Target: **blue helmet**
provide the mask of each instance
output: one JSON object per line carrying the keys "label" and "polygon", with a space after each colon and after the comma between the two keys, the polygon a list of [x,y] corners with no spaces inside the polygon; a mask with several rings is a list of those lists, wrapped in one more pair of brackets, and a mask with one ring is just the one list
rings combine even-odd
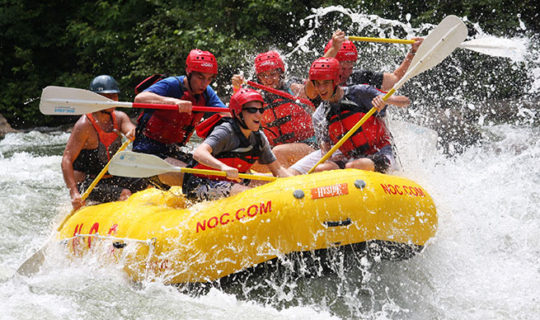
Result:
{"label": "blue helmet", "polygon": [[99,93],[120,93],[120,91],[118,85],[116,81],[112,76],[106,75],[100,75],[96,77],[91,81],[89,89],[94,92]]}

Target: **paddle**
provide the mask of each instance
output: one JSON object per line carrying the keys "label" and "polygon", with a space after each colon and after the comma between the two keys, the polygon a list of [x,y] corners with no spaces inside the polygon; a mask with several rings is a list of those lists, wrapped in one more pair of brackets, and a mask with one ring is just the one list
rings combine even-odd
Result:
{"label": "paddle", "polygon": [[[40,102],[40,110],[43,114],[50,115],[78,115],[95,112],[113,107],[134,108],[145,108],[167,110],[178,110],[177,105],[165,104],[152,104],[125,102],[115,101],[101,95],[88,90],[76,88],[53,86],[49,86],[43,89]],[[193,106],[192,110],[196,112],[228,112],[229,109],[217,107]]]}
{"label": "paddle", "polygon": [[[461,48],[471,50],[477,52],[488,55],[500,57],[509,57],[509,52],[517,50],[517,47],[509,41],[507,40],[501,43],[500,38],[497,44],[493,44],[492,39],[475,39],[469,41],[463,42],[458,46]],[[395,39],[381,38],[365,37],[349,36],[348,39],[352,41],[374,42],[381,43],[413,44],[415,40]]]}
{"label": "paddle", "polygon": [[[450,15],[445,18],[425,39],[417,51],[408,71],[393,87],[383,98],[385,101],[392,95],[406,82],[411,78],[437,65],[455,50],[455,48],[467,37],[467,29],[463,22],[456,16]],[[370,111],[363,116],[355,125],[310,169],[308,173],[312,173],[317,166],[329,159],[334,152],[349,138],[358,130],[368,118],[376,112],[376,108],[374,106]]]}
{"label": "paddle", "polygon": [[[34,274],[39,271],[39,269],[43,263],[45,258],[45,252],[47,244],[40,249],[34,253],[31,257],[24,261],[21,265],[17,270],[17,273],[27,276]],[[104,167],[96,177],[90,185],[81,196],[83,203],[88,197],[98,183],[107,172],[112,160],[112,158]],[[69,214],[65,216],[57,228],[57,231],[60,231],[65,223],[77,210],[73,209]],[[122,144],[115,154],[115,155],[122,151],[126,149],[131,142],[131,140],[128,140]]]}
{"label": "paddle", "polygon": [[[170,172],[177,172],[226,177],[226,172],[222,171],[190,168],[184,168],[171,165],[164,160],[154,155],[148,154],[124,151],[114,156],[110,163],[109,173],[117,176],[132,177],[136,177],[140,178],[153,176]],[[271,181],[277,180],[276,178],[271,176],[244,174],[240,173],[238,178],[245,179]]]}
{"label": "paddle", "polygon": [[298,100],[299,102],[310,106],[313,107],[313,103],[310,100],[298,97],[295,97],[283,91],[279,90],[251,81],[246,81],[247,84],[255,88],[257,88],[288,99],[293,100]]}

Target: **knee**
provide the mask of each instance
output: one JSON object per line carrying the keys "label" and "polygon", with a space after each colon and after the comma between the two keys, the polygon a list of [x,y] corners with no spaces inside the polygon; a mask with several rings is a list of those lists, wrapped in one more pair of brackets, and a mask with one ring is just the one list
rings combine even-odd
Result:
{"label": "knee", "polygon": [[279,145],[272,148],[272,151],[277,158],[284,158],[288,155],[290,151],[287,145]]}
{"label": "knee", "polygon": [[131,195],[132,194],[130,190],[126,189],[123,189],[118,199],[119,201],[123,201],[128,199]]}
{"label": "knee", "polygon": [[316,167],[314,171],[317,172],[327,171],[331,170],[335,170],[339,169],[339,167],[336,163],[330,162],[326,162]]}
{"label": "knee", "polygon": [[373,171],[375,170],[375,166],[373,161],[367,158],[363,158],[348,162],[344,167],[348,169],[352,168],[369,171]]}

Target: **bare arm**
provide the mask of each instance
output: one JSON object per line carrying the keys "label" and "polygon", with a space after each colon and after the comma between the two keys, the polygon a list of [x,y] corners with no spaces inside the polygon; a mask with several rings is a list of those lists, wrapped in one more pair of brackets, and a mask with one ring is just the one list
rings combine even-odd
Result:
{"label": "bare arm", "polygon": [[404,96],[390,96],[385,102],[383,99],[383,95],[379,95],[372,99],[372,105],[379,111],[380,111],[384,108],[386,104],[390,104],[395,105],[399,107],[407,107],[410,103],[410,101],[408,97]]}
{"label": "bare arm", "polygon": [[322,56],[326,58],[335,57],[340,49],[343,43],[346,39],[345,32],[338,29],[333,33],[332,38],[332,45],[328,50],[328,51]]}
{"label": "bare arm", "polygon": [[274,176],[279,177],[287,177],[292,175],[277,161],[275,161],[267,165],[268,167]]}
{"label": "bare arm", "polygon": [[193,159],[202,164],[206,166],[210,167],[226,172],[227,178],[232,179],[238,179],[238,169],[228,166],[211,155],[212,150],[211,146],[204,142],[198,146],[193,153]]}
{"label": "bare arm", "polygon": [[191,113],[192,105],[191,101],[183,100],[170,97],[161,96],[157,94],[147,91],[145,91],[140,93],[135,97],[134,102],[137,103],[163,104],[170,104],[178,106],[178,111],[181,112]]}
{"label": "bare arm", "polygon": [[84,125],[81,118],[75,125],[66,145],[63,155],[61,165],[63,177],[70,194],[72,205],[75,210],[81,207],[84,203],[78,190],[73,167],[73,163],[79,154],[88,139],[89,131]]}
{"label": "bare arm", "polygon": [[388,104],[394,105],[398,107],[407,107],[409,106],[411,102],[409,98],[406,96],[390,96],[386,102]]}
{"label": "bare arm", "polygon": [[133,140],[135,136],[135,131],[136,127],[131,121],[127,115],[123,112],[117,112],[117,117],[119,120],[119,124],[120,130],[128,139]]}
{"label": "bare arm", "polygon": [[389,91],[394,85],[396,83],[404,76],[408,69],[411,63],[418,48],[421,44],[423,42],[423,38],[411,38],[416,41],[412,46],[410,51],[407,54],[405,58],[399,67],[395,69],[393,73],[383,73],[383,80],[381,88],[384,91]]}

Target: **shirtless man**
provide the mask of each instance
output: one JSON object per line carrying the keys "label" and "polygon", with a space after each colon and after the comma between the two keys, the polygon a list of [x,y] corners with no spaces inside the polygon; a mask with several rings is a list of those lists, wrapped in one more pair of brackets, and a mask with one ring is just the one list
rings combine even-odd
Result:
{"label": "shirtless man", "polygon": [[[120,147],[121,143],[121,133],[133,140],[135,127],[126,114],[113,108],[108,109],[81,116],[74,126],[64,151],[61,164],[64,180],[69,190],[73,209],[77,210],[85,204],[81,197],[81,193],[87,188]],[[93,190],[88,199],[97,202],[106,202],[126,199],[134,192],[146,188],[145,184],[139,179],[124,178],[105,175]],[[90,90],[118,102],[119,87],[113,77],[106,75],[100,75],[91,81]]]}

